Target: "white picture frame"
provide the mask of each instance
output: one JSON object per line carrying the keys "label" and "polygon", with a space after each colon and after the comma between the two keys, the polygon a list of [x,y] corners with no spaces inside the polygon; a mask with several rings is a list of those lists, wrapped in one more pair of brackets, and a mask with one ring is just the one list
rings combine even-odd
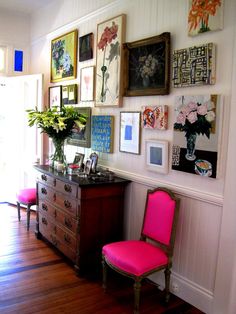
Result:
{"label": "white picture frame", "polygon": [[140,154],[140,134],[141,116],[141,112],[120,112],[120,137],[119,148],[120,152],[123,152],[135,154]]}
{"label": "white picture frame", "polygon": [[146,143],[146,166],[148,170],[164,174],[168,174],[168,141],[158,140],[146,140],[145,145]]}
{"label": "white picture frame", "polygon": [[85,102],[90,101],[94,101],[94,72],[95,67],[93,66],[88,66],[90,67],[85,67],[81,69],[80,88],[80,101]]}

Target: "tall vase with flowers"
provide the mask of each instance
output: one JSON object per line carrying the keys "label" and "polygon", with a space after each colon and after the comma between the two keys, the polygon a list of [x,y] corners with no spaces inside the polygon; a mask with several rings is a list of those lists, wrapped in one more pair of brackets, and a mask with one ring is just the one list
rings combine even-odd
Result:
{"label": "tall vase with flowers", "polygon": [[185,132],[186,142],[186,149],[187,151],[185,157],[188,160],[192,161],[196,159],[195,152],[195,147],[197,135],[205,135],[210,139],[210,134],[212,127],[212,123],[215,119],[214,104],[210,101],[203,103],[192,101],[186,103],[182,95],[182,106],[177,109],[178,113],[176,118],[176,122],[174,124],[174,129]]}
{"label": "tall vase with flowers", "polygon": [[51,157],[52,163],[52,167],[55,167],[55,162],[59,162],[66,165],[66,158],[64,152],[64,143],[66,139],[72,135],[72,130],[75,123],[79,128],[83,128],[85,126],[87,117],[83,114],[79,113],[78,108],[70,106],[63,106],[59,112],[56,108],[48,108],[44,111],[38,111],[38,109],[31,109],[27,110],[28,114],[28,123],[31,128],[34,125],[41,129],[43,133],[47,134],[52,140],[54,145],[55,150],[53,155]]}

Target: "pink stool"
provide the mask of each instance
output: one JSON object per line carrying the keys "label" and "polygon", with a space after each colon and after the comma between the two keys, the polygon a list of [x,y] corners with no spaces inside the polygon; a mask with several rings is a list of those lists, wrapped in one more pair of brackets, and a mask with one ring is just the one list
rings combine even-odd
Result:
{"label": "pink stool", "polygon": [[16,196],[17,198],[17,202],[18,218],[19,222],[21,218],[20,211],[20,204],[26,205],[27,207],[27,231],[29,230],[30,220],[30,208],[32,205],[36,205],[36,188],[25,188],[27,189],[22,189],[18,192]]}

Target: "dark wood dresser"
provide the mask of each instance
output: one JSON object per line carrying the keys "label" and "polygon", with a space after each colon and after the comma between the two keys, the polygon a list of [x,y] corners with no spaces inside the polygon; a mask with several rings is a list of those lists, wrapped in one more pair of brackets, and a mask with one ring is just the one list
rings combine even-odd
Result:
{"label": "dark wood dresser", "polygon": [[77,272],[81,275],[88,273],[99,273],[101,269],[101,251],[104,244],[122,239],[123,227],[123,205],[125,187],[129,181],[118,177],[111,181],[95,181],[90,178],[86,178],[59,173],[48,166],[34,166],[38,172],[37,187],[37,215],[36,236],[39,238],[43,237],[47,240],[74,263]]}

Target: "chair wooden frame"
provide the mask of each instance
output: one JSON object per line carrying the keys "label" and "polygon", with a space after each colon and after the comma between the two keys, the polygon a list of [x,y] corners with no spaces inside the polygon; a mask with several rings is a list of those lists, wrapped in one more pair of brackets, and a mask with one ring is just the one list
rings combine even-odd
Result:
{"label": "chair wooden frame", "polygon": [[[150,240],[155,242],[155,244],[165,252],[168,258],[168,262],[164,265],[158,267],[154,269],[139,276],[126,272],[118,268],[110,263],[103,254],[102,256],[103,276],[103,288],[106,292],[107,284],[107,265],[112,269],[119,273],[123,275],[134,279],[134,313],[137,314],[139,313],[140,294],[141,288],[141,283],[143,279],[152,274],[158,271],[165,269],[164,273],[165,275],[165,301],[168,302],[170,297],[170,279],[172,263],[172,259],[175,239],[177,223],[179,212],[179,207],[180,199],[176,198],[172,191],[168,189],[164,188],[157,188],[153,190],[148,190],[147,193],[143,223],[142,228],[140,240],[145,241]],[[158,191],[162,191],[166,192],[175,203],[174,217],[173,220],[170,240],[168,245],[163,244],[158,241],[147,236],[143,232],[146,213],[149,195]]]}

